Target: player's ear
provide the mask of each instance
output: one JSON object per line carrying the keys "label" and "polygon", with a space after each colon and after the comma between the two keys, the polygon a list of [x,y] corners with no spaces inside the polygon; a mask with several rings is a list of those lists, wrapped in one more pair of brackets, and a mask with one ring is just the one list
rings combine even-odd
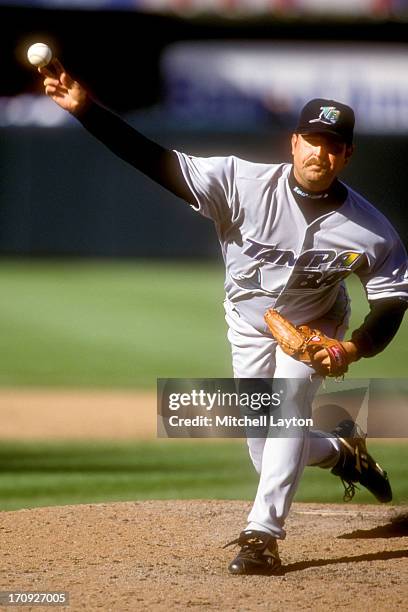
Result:
{"label": "player's ear", "polygon": [[345,157],[345,164],[347,164],[351,157],[354,151],[354,145],[348,145],[346,146]]}
{"label": "player's ear", "polygon": [[298,134],[293,133],[292,135],[291,142],[291,150],[293,156],[295,152],[295,148],[298,138]]}

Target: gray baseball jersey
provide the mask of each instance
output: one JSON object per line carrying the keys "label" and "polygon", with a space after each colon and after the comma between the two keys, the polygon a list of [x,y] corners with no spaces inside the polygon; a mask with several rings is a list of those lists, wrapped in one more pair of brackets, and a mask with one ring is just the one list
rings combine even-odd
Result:
{"label": "gray baseball jersey", "polygon": [[226,268],[225,286],[227,299],[250,324],[260,331],[266,331],[263,315],[267,308],[274,307],[296,324],[320,318],[331,312],[339,321],[346,314],[347,304],[343,279],[355,272],[363,284],[369,301],[383,298],[398,297],[408,300],[407,254],[396,232],[386,218],[360,195],[348,187],[348,196],[340,207],[321,216],[308,224],[292,194],[288,181],[292,164],[265,164],[249,162],[233,156],[204,158],[190,156],[176,151],[183,174],[197,202],[193,208],[214,221],[221,246]]}

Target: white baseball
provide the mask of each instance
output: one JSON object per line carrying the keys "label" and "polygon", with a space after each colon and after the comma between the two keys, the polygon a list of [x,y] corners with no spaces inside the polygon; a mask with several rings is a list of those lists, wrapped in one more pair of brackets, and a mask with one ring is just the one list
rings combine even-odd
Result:
{"label": "white baseball", "polygon": [[47,65],[51,61],[52,57],[52,52],[50,48],[46,44],[42,43],[35,43],[28,48],[27,55],[28,61],[33,65],[37,67],[43,67]]}

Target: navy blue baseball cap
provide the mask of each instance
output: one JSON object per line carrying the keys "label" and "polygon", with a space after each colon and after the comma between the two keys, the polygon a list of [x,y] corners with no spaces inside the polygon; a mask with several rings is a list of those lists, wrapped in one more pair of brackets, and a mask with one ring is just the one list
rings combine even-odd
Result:
{"label": "navy blue baseball cap", "polygon": [[324,133],[334,135],[347,144],[351,146],[353,139],[353,132],[355,121],[355,117],[354,112],[351,107],[333,100],[319,98],[310,100],[306,104],[301,111],[295,133],[302,134]]}

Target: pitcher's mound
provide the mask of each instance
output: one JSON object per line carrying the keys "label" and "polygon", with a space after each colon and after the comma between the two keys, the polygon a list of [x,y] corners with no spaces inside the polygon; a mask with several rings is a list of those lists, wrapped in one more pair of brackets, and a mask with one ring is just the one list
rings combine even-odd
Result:
{"label": "pitcher's mound", "polygon": [[279,577],[250,577],[230,576],[226,569],[237,548],[222,549],[223,545],[236,537],[244,525],[251,504],[241,501],[152,501],[43,508],[0,513],[0,533],[2,556],[2,574],[0,590],[69,591],[71,610],[181,610],[189,608],[208,610],[358,610],[406,610],[408,575],[408,518],[403,507],[340,505],[294,504],[287,525],[287,539],[280,544],[283,572]]}

